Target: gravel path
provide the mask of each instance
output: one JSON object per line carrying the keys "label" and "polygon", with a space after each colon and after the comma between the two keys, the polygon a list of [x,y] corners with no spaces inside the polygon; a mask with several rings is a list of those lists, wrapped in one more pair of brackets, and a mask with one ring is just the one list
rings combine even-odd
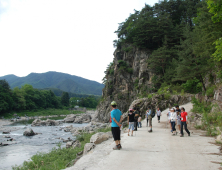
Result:
{"label": "gravel path", "polygon": [[[153,120],[153,133],[148,133],[145,125],[145,121],[142,122],[144,126],[137,131],[133,137],[127,135],[127,133],[122,134],[122,150],[111,150],[114,145],[113,139],[110,139],[96,146],[95,149],[90,152],[79,160],[73,167],[67,168],[67,170],[105,170],[123,169],[129,170],[133,169],[146,170],[170,170],[174,169],[187,170],[216,170],[221,168],[221,165],[217,162],[222,162],[221,159],[222,158],[219,152],[219,146],[215,145],[215,140],[214,138],[203,136],[204,132],[200,130],[191,129],[188,124],[188,129],[192,132],[191,137],[187,136],[186,132],[184,132],[185,136],[182,138],[178,136],[172,136],[169,127],[166,114],[168,110],[162,111],[161,123],[158,123],[156,117]],[[192,107],[192,103],[187,103],[189,104],[183,105],[188,113]]]}

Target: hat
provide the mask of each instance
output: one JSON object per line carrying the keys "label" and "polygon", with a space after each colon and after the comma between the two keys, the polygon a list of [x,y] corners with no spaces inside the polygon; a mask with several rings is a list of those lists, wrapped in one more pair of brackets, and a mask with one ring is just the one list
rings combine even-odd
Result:
{"label": "hat", "polygon": [[114,104],[116,107],[117,103],[114,101],[112,101],[111,103],[112,107]]}
{"label": "hat", "polygon": [[130,112],[134,110],[133,109],[129,109]]}

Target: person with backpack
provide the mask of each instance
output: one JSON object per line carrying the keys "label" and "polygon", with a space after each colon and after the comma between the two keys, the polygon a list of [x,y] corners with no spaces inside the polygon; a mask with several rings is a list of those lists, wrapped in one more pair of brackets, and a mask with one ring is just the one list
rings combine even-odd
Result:
{"label": "person with backpack", "polygon": [[185,113],[185,108],[182,107],[181,110],[181,131],[180,129],[181,133],[180,137],[184,137],[183,128],[184,125],[185,129],[185,130],[188,134],[189,137],[190,135],[190,133],[188,129],[187,128],[187,123],[188,125],[187,119],[187,115],[188,115],[186,111]]}
{"label": "person with backpack", "polygon": [[139,116],[139,112],[135,106],[133,109],[134,112],[133,113],[135,114],[134,119],[134,128],[135,130],[133,131],[137,131],[138,121]]}
{"label": "person with backpack", "polygon": [[147,112],[149,122],[150,130],[147,132],[152,132],[152,111],[150,107],[148,107],[148,114]]}
{"label": "person with backpack", "polygon": [[117,103],[114,101],[112,101],[111,104],[112,111],[111,112],[111,118],[112,122],[111,125],[111,129],[113,136],[116,146],[112,149],[115,150],[120,150],[122,147],[120,143],[120,129],[122,125],[121,124],[121,123],[123,119],[123,117],[121,112],[118,108],[117,110]]}
{"label": "person with backpack", "polygon": [[158,107],[156,111],[158,122],[159,124],[160,122],[161,111]]}
{"label": "person with backpack", "polygon": [[129,134],[130,130],[131,128],[132,130],[131,135],[132,137],[133,136],[134,126],[134,120],[135,114],[133,113],[133,109],[129,109],[128,120],[128,126],[129,124],[128,131],[128,136],[130,136]]}

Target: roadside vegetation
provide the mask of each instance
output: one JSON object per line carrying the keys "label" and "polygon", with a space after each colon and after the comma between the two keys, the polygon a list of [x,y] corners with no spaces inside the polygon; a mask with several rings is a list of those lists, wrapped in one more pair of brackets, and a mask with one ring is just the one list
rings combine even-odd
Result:
{"label": "roadside vegetation", "polygon": [[24,161],[23,165],[19,166],[13,166],[12,170],[59,170],[64,169],[69,166],[73,166],[73,162],[76,158],[77,153],[78,153],[84,150],[84,148],[85,144],[90,142],[90,140],[91,136],[98,132],[107,132],[111,130],[110,126],[106,128],[100,129],[96,132],[92,133],[81,133],[77,138],[81,143],[81,147],[71,148],[61,148],[61,143],[57,144],[57,148],[53,148],[49,153],[46,153],[38,152],[36,155],[32,156],[30,161]]}
{"label": "roadside vegetation", "polygon": [[[195,98],[192,99],[193,107],[192,112],[201,114],[202,118],[202,124],[195,127],[198,129],[206,130],[207,131],[207,135],[212,136],[216,136],[221,134],[222,128],[222,112],[219,110],[217,105],[214,105],[210,103],[202,102],[199,101]],[[213,107],[213,112],[212,110]]]}

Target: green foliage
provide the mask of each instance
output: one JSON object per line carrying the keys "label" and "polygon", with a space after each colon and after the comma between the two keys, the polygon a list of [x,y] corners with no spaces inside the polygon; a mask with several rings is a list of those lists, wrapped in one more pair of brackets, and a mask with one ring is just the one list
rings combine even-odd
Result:
{"label": "green foliage", "polygon": [[219,22],[221,22],[222,20],[222,1],[220,0],[207,0],[208,8],[210,9],[209,11],[212,15],[213,13],[212,20],[214,23]]}
{"label": "green foliage", "polygon": [[215,46],[216,50],[212,55],[216,61],[221,61],[222,59],[222,39],[220,38],[218,39],[213,43]]}
{"label": "green foliage", "polygon": [[153,95],[154,94],[149,94],[148,97],[150,99],[152,99]]}
{"label": "green foliage", "polygon": [[[207,131],[207,135],[212,136],[219,135],[217,133],[216,127],[222,128],[222,112],[218,111],[215,111],[211,112],[213,105],[204,102],[200,102],[196,99],[194,98],[192,99],[193,107],[192,112],[202,114],[202,125],[197,127]],[[216,107],[215,105],[214,107]]]}
{"label": "green foliage", "polygon": [[191,80],[187,80],[186,83],[183,83],[182,86],[187,93],[191,93],[195,94],[201,92],[202,90],[202,85],[200,81],[197,79],[195,78]]}
{"label": "green foliage", "polygon": [[209,97],[213,97],[214,95],[215,86],[210,86],[212,87],[208,87],[206,91],[206,95]]}
{"label": "green foliage", "polygon": [[137,78],[134,83],[134,87],[137,89],[138,89],[139,79],[140,78]]}
{"label": "green foliage", "polygon": [[68,107],[69,105],[69,94],[67,92],[63,92],[63,93],[61,97],[61,102],[64,106]]}
{"label": "green foliage", "polygon": [[122,60],[118,60],[118,68],[120,69],[117,69],[121,72],[124,71],[129,73],[130,74],[134,73],[133,72],[133,69],[129,67],[129,66],[126,62]]}

